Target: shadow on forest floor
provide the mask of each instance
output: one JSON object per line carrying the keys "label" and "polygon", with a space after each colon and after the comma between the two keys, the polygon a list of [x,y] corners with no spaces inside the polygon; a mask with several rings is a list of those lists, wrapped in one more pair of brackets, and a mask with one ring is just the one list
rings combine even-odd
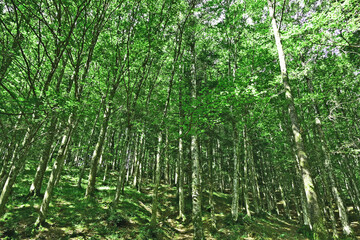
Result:
{"label": "shadow on forest floor", "polygon": [[[193,239],[193,226],[189,217],[183,223],[178,219],[177,212],[178,200],[175,187],[162,185],[159,190],[159,219],[158,228],[152,230],[149,225],[151,214],[152,193],[153,185],[149,184],[144,186],[141,193],[130,187],[126,187],[124,193],[121,197],[118,207],[115,211],[110,212],[109,208],[115,192],[114,180],[110,178],[106,183],[102,184],[99,178],[95,197],[89,200],[84,198],[86,183],[84,179],[82,190],[76,187],[78,173],[65,171],[50,205],[47,221],[48,225],[35,230],[33,226],[42,200],[35,196],[29,199],[23,198],[27,193],[30,182],[29,178],[24,177],[15,187],[12,197],[9,202],[7,212],[0,220],[0,239],[145,239]],[[203,217],[206,239],[234,240],[239,239],[274,239],[303,240],[308,239],[306,230],[299,227],[296,220],[289,220],[273,215],[263,214],[250,218],[240,213],[238,222],[234,223],[230,215],[231,201],[231,194],[214,192],[215,212],[217,231],[211,231],[210,213],[208,202],[208,193],[203,192]],[[191,216],[191,198],[186,190],[185,214]],[[360,236],[360,227],[354,216],[350,215],[354,228]],[[25,175],[32,175],[32,173],[24,171]]]}

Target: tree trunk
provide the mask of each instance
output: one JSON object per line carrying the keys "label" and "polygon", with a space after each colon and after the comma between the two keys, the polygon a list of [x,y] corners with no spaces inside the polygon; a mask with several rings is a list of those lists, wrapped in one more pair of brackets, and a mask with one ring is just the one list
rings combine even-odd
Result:
{"label": "tree trunk", "polygon": [[233,220],[236,222],[238,220],[239,202],[239,169],[238,150],[238,135],[236,129],[235,122],[232,123],[233,127],[233,158],[234,162],[233,177],[233,191],[231,212]]}
{"label": "tree trunk", "polygon": [[[199,155],[198,148],[198,138],[196,130],[196,126],[193,126],[193,132],[194,132],[191,136],[191,148],[192,170],[192,185],[191,183],[192,191],[192,208],[194,231],[194,240],[200,240],[204,239],[203,225],[202,220],[202,213],[201,190],[201,168]],[[196,108],[197,92],[197,85],[196,66],[195,43],[194,41],[190,46],[191,50],[192,59],[191,70],[191,83],[192,87],[191,90],[192,106],[194,110]]]}
{"label": "tree trunk", "polygon": [[155,228],[157,223],[157,208],[159,199],[158,196],[158,190],[160,185],[161,169],[161,158],[162,132],[161,130],[158,134],[158,143],[156,156],[155,177],[155,184],[153,196],[152,207],[152,211],[151,220],[150,224],[152,228]]}
{"label": "tree trunk", "polygon": [[257,214],[260,212],[259,205],[260,200],[258,188],[257,178],[255,168],[254,158],[253,155],[253,151],[250,139],[248,136],[248,133],[246,133],[246,137],[248,137],[247,142],[248,152],[247,150],[248,156],[247,160],[248,162],[248,169],[250,177],[250,182],[252,193],[252,199],[255,211],[256,215]]}
{"label": "tree trunk", "polygon": [[85,197],[90,197],[94,194],[96,178],[98,164],[99,164],[100,157],[102,154],[103,147],[106,134],[110,117],[111,113],[110,105],[109,107],[108,105],[105,109],[104,117],[99,136],[98,141],[95,148],[92,156],[92,160],[88,181],[88,185],[86,190]]}
{"label": "tree trunk", "polygon": [[166,129],[165,134],[165,140],[164,157],[164,164],[165,164],[164,168],[165,174],[164,173],[165,182],[166,184],[170,184],[171,181],[170,176],[170,171],[168,151],[168,147],[169,143],[168,138],[168,132]]}
{"label": "tree trunk", "polygon": [[283,51],[280,34],[275,17],[274,9],[270,0],[268,0],[269,13],[271,18],[272,27],[276,43],[279,59],[281,71],[281,75],[283,83],[285,90],[285,94],[288,105],[288,109],[289,115],[291,121],[293,134],[295,142],[296,150],[296,154],[299,160],[301,169],[301,173],[304,185],[307,203],[309,210],[311,223],[312,223],[314,234],[314,239],[328,239],[328,234],[324,222],[323,217],[319,205],[312,178],[309,169],[308,157],[306,155],[302,138],[300,131],[300,125],[298,121],[298,118],[294,103],[294,100],[291,93],[291,89],[290,85],[288,81],[288,75],[286,65],[285,55]]}
{"label": "tree trunk", "polygon": [[75,126],[75,117],[72,113],[69,117],[67,129],[66,129],[64,134],[62,137],[61,143],[57,158],[56,159],[52,168],[52,170],[42,202],[39,213],[39,215],[35,223],[35,226],[38,226],[44,224],[46,219],[47,214],[49,205],[52,197],[53,196],[53,192],[56,185],[56,182],[60,175],[62,167],[63,166],[66,155],[66,154],[73,130]]}
{"label": "tree trunk", "polygon": [[54,143],[54,139],[56,132],[56,128],[57,120],[56,116],[53,116],[48,130],[47,139],[44,150],[42,155],[33,181],[29,191],[29,196],[33,196],[35,194],[40,197],[41,188],[43,179],[48,163],[49,159],[50,161],[51,150]]}
{"label": "tree trunk", "polygon": [[281,179],[278,179],[279,183],[279,188],[283,204],[285,212],[286,217],[289,219],[291,219],[291,215],[290,213],[289,206],[286,195],[284,192],[284,188],[282,186],[281,181],[282,183]]}
{"label": "tree trunk", "polygon": [[134,166],[133,181],[132,186],[136,188],[138,181],[138,176],[140,169],[141,159],[142,151],[142,147],[144,139],[144,128],[141,134],[138,142],[135,146],[134,155]]}
{"label": "tree trunk", "polygon": [[14,161],[16,161],[16,159],[19,149],[19,144],[20,143],[16,142],[14,148],[11,150],[13,151],[10,155],[10,152],[7,157],[4,161],[3,168],[1,169],[0,176],[0,189],[4,189],[3,188],[7,179],[9,175],[10,171],[8,168],[13,166]]}
{"label": "tree trunk", "polygon": [[183,144],[183,140],[182,136],[183,132],[183,128],[180,124],[179,135],[180,135],[179,140],[179,150],[178,148],[179,154],[179,183],[178,187],[179,197],[179,217],[182,221],[186,221],[185,212],[184,192],[184,161]]}
{"label": "tree trunk", "polygon": [[[334,172],[332,164],[329,150],[327,142],[322,128],[322,124],[320,118],[320,112],[316,100],[312,97],[314,112],[315,110],[315,124],[319,133],[320,141],[321,148],[325,158],[324,165],[330,181],[330,185],[332,193],[338,208],[340,220],[343,227],[343,231],[346,236],[353,236],[353,232],[350,226],[347,215],[345,206],[337,188],[333,172]],[[313,88],[312,82],[310,78],[306,78],[307,80],[309,91],[310,93],[314,93]]]}
{"label": "tree trunk", "polygon": [[125,182],[126,172],[128,160],[130,156],[131,140],[130,136],[131,134],[131,127],[127,127],[126,129],[123,147],[123,150],[121,151],[119,173],[118,177],[116,190],[114,198],[112,203],[112,207],[115,208],[120,198],[121,192],[122,194],[124,184]]}
{"label": "tree trunk", "polygon": [[243,130],[244,152],[244,169],[243,167],[244,172],[243,191],[244,202],[246,211],[246,213],[250,218],[251,216],[251,215],[248,192],[249,178],[248,164],[249,152],[248,142],[246,126],[245,125]]}
{"label": "tree trunk", "polygon": [[6,179],[5,178],[4,183],[0,197],[0,216],[4,215],[5,210],[5,206],[7,202],[10,195],[10,193],[18,175],[22,168],[25,166],[27,154],[34,136],[34,130],[29,128],[28,128],[26,132],[23,140],[21,144],[21,148],[17,148],[17,150],[22,152],[15,152],[14,155],[14,160]]}
{"label": "tree trunk", "polygon": [[210,137],[209,142],[209,146],[208,150],[209,154],[209,164],[208,162],[210,174],[209,179],[210,183],[209,192],[209,197],[210,215],[210,219],[211,227],[214,231],[216,228],[215,209],[215,205],[213,196],[214,186],[214,178],[213,171],[214,171],[213,167],[214,163],[215,149],[213,145],[213,141]]}
{"label": "tree trunk", "polygon": [[78,188],[81,188],[82,179],[84,175],[87,164],[90,157],[90,155],[88,154],[90,150],[90,144],[91,146],[93,136],[95,132],[96,126],[96,124],[99,118],[101,110],[101,104],[97,114],[92,127],[89,139],[87,143],[87,148],[85,152],[85,158],[84,156],[83,166],[82,166],[79,174],[79,178],[77,184]]}
{"label": "tree trunk", "polygon": [[194,136],[191,136],[191,145],[192,167],[192,200],[193,208],[192,212],[193,216],[194,234],[194,239],[204,239],[202,221],[202,212],[201,193],[201,189],[200,162],[198,150],[198,140],[196,135],[192,135]]}

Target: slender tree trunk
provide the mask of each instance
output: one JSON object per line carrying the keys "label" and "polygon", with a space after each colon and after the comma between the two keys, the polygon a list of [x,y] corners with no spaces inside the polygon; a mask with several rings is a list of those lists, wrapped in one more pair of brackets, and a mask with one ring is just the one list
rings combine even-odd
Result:
{"label": "slender tree trunk", "polygon": [[[219,185],[219,188],[221,192],[224,192],[225,185],[224,181],[223,164],[223,160],[222,162],[223,157],[222,154],[218,154],[218,160],[217,162],[219,171],[218,172],[218,177],[217,177]],[[217,145],[217,149],[219,153],[220,151],[222,144],[221,146],[220,141],[218,138]]]}
{"label": "slender tree trunk", "polygon": [[102,154],[104,142],[110,118],[111,112],[110,106],[107,106],[105,109],[104,117],[99,136],[98,141],[95,148],[92,156],[92,160],[88,181],[88,185],[86,190],[85,197],[90,197],[94,194],[95,188],[96,177],[98,164],[99,164],[100,157]]}
{"label": "slender tree trunk", "polygon": [[285,94],[288,105],[288,110],[292,126],[296,149],[296,154],[298,158],[300,163],[301,171],[306,197],[308,208],[309,208],[310,218],[313,227],[314,235],[314,239],[328,239],[328,234],[324,222],[323,217],[319,205],[317,195],[315,191],[313,180],[310,173],[309,168],[308,158],[305,152],[304,146],[302,138],[300,131],[300,125],[298,121],[298,118],[294,103],[294,100],[291,93],[291,89],[290,85],[288,81],[288,75],[286,65],[285,55],[283,51],[281,40],[280,33],[278,29],[273,6],[270,0],[268,0],[269,13],[271,18],[272,27],[275,39],[278,52],[279,59],[282,79],[285,90]]}
{"label": "slender tree trunk", "polygon": [[339,238],[338,234],[336,221],[334,213],[334,210],[332,205],[332,201],[330,201],[330,205],[328,206],[327,206],[330,217],[330,220],[332,224],[332,235],[333,239],[337,239]]}
{"label": "slender tree trunk", "polygon": [[254,159],[253,155],[253,151],[250,139],[248,136],[248,132],[246,136],[248,137],[247,141],[248,151],[248,156],[247,161],[248,159],[248,167],[250,178],[250,182],[252,193],[252,197],[253,203],[255,210],[255,212],[257,215],[260,211],[259,206],[260,199],[258,189],[257,177],[256,175]]}
{"label": "slender tree trunk", "polygon": [[238,135],[236,129],[235,122],[232,123],[233,127],[233,158],[234,162],[233,177],[233,191],[231,212],[233,220],[236,221],[238,220],[239,202],[239,169],[238,150]]}
{"label": "slender tree trunk", "polygon": [[[191,183],[192,191],[192,208],[194,231],[194,240],[200,240],[204,239],[203,225],[202,220],[202,213],[201,190],[201,168],[199,155],[198,148],[199,148],[198,143],[198,137],[196,131],[196,126],[193,126],[193,130],[194,132],[191,136],[191,148],[192,170],[192,185]],[[191,90],[192,106],[194,110],[196,106],[195,103],[197,99],[197,85],[196,66],[195,43],[194,41],[190,46],[191,50],[192,59],[191,70],[191,82],[192,88]]]}
{"label": "slender tree trunk", "polygon": [[161,149],[160,149],[162,142],[162,137],[165,126],[165,122],[167,118],[167,114],[170,107],[170,103],[172,88],[177,67],[178,67],[177,63],[179,58],[181,58],[182,54],[181,49],[183,29],[181,28],[179,31],[179,39],[176,45],[174,55],[172,70],[171,74],[168,88],[167,93],[167,97],[162,115],[160,126],[159,124],[160,129],[158,135],[158,146],[156,158],[155,174],[154,179],[155,184],[153,197],[152,212],[151,220],[150,225],[154,228],[157,222],[157,214],[158,208],[157,210],[158,200],[158,189],[160,185],[161,164]]}
{"label": "slender tree trunk", "polygon": [[40,208],[39,215],[35,223],[35,226],[38,226],[44,224],[46,219],[47,214],[49,205],[52,197],[53,196],[53,192],[56,185],[56,182],[60,175],[61,170],[65,160],[67,148],[70,141],[73,130],[75,126],[75,117],[72,113],[69,117],[67,129],[66,129],[64,134],[62,137],[61,143],[57,158],[56,159],[52,168],[52,171],[50,175],[45,193]]}
{"label": "slender tree trunk", "polygon": [[193,216],[194,232],[194,239],[204,239],[202,223],[202,213],[201,194],[201,190],[200,161],[198,149],[198,140],[196,135],[192,135],[194,136],[191,136],[191,144],[192,166],[192,198],[193,208],[192,212]]}
{"label": "slender tree trunk", "polygon": [[168,147],[169,143],[168,138],[168,130],[166,130],[165,133],[165,144],[164,155],[165,165],[164,169],[165,173],[164,175],[166,184],[170,184],[171,179],[170,178],[170,171],[168,151]]}
{"label": "slender tree trunk", "polygon": [[[0,189],[2,190],[6,180],[8,176],[9,170],[8,168],[11,167],[16,157],[17,152],[18,154],[19,143],[16,139],[15,135],[8,146],[7,150],[7,154],[4,154],[3,158],[2,167],[0,173]],[[17,122],[14,127],[14,129],[17,129],[18,128],[18,124],[20,124],[21,116],[19,116],[17,120]]]}
{"label": "slender tree trunk", "polygon": [[[137,144],[135,139],[134,136],[131,139],[129,147],[127,153],[127,155],[125,163],[124,176],[126,176],[121,179],[122,181],[122,185],[121,183],[122,188],[122,192],[124,192],[124,189],[125,183],[129,182],[129,179],[133,157],[134,154],[133,149],[133,145]],[[132,134],[134,135],[136,134]]]}
{"label": "slender tree trunk", "polygon": [[[167,93],[167,97],[160,126],[160,130],[158,134],[158,143],[156,155],[156,162],[154,174],[155,176],[154,180],[155,185],[154,189],[152,207],[152,213],[150,225],[153,229],[156,226],[157,222],[157,213],[158,209],[157,208],[159,199],[158,198],[158,188],[160,187],[161,167],[161,153],[163,129],[165,121],[167,117],[167,113],[170,106],[171,91],[172,91],[173,82],[175,71],[174,67],[173,70],[171,77]],[[177,60],[177,56],[174,61],[174,65],[175,64]]]}
{"label": "slender tree trunk", "polygon": [[[324,206],[323,210],[326,216],[327,212],[328,214],[331,222],[332,228],[332,235],[333,239],[338,239],[337,223],[335,217],[334,213],[334,209],[333,205],[334,201],[333,197],[330,192],[329,182],[327,176],[327,174],[322,171],[318,171],[321,173],[319,174],[321,177],[321,185],[325,187],[323,187],[324,191],[323,196],[324,202],[323,206]],[[319,155],[321,154],[316,154]]]}
{"label": "slender tree trunk", "polygon": [[56,132],[57,117],[54,115],[51,120],[51,122],[48,130],[47,139],[44,150],[42,155],[33,181],[29,191],[29,196],[31,196],[35,194],[40,197],[41,188],[43,180],[44,175],[50,158],[51,152],[51,147],[52,147],[54,143],[54,139]]}
{"label": "slender tree trunk", "polygon": [[27,154],[34,136],[34,132],[36,132],[32,129],[28,128],[21,144],[21,148],[16,150],[20,151],[22,152],[15,152],[14,155],[14,159],[11,167],[6,179],[5,178],[0,198],[0,216],[4,215],[5,210],[5,206],[7,202],[10,195],[10,193],[18,175],[22,168],[25,166]]}
{"label": "slender tree trunk", "polygon": [[4,189],[3,188],[7,179],[9,175],[10,171],[8,168],[13,166],[13,164],[16,159],[19,149],[19,144],[20,143],[16,142],[12,153],[10,154],[8,154],[8,158],[4,160],[3,168],[2,169],[0,175],[0,189]]}
{"label": "slender tree trunk", "polygon": [[81,157],[83,153],[82,150],[81,146],[85,143],[83,143],[83,139],[84,137],[82,136],[78,143],[76,151],[74,158],[72,162],[72,166],[74,167],[74,166],[78,167],[80,165]]}
{"label": "slender tree trunk", "polygon": [[[270,192],[268,185],[270,184],[268,173],[264,162],[266,161],[262,153],[261,155],[260,163],[261,175],[263,176],[262,180],[263,192],[264,199],[266,204],[267,212],[271,214],[271,212],[273,209],[273,205],[271,197]],[[264,207],[265,209],[265,206]]]}
{"label": "slender tree trunk", "polygon": [[[142,160],[139,165],[139,170],[137,184],[137,191],[140,192],[141,192],[142,179],[143,165]],[[144,152],[143,158],[145,158],[146,154]]]}
{"label": "slender tree trunk", "polygon": [[343,163],[349,160],[344,156],[343,155],[341,160],[338,160],[338,162],[342,170],[341,172],[343,173],[343,179],[345,183],[345,186],[350,197],[353,203],[355,209],[358,213],[360,216],[360,193],[358,188],[356,184],[353,179],[357,179],[352,175],[351,174],[349,168]]}
{"label": "slender tree trunk", "polygon": [[161,130],[158,134],[158,142],[156,156],[155,176],[155,186],[153,195],[152,208],[151,222],[150,223],[151,227],[155,228],[157,223],[157,213],[158,207],[157,209],[159,199],[158,196],[158,190],[160,185],[161,169],[161,158],[162,132]]}
{"label": "slender tree trunk", "polygon": [[109,160],[113,158],[114,158],[115,154],[115,148],[114,150],[115,140],[115,131],[112,131],[111,135],[107,135],[107,140],[105,141],[109,143],[108,146],[111,158],[109,157],[106,158],[104,162],[105,168],[104,174],[103,176],[102,183],[105,184],[108,178],[108,174],[110,166],[113,163]]}
{"label": "slender tree trunk", "polygon": [[[330,181],[330,185],[332,193],[338,208],[340,220],[343,227],[343,231],[346,236],[353,236],[353,232],[350,226],[347,215],[345,206],[337,188],[333,172],[334,172],[332,164],[329,150],[327,142],[322,128],[322,124],[320,118],[320,112],[316,101],[313,99],[313,106],[315,113],[315,124],[317,128],[319,135],[321,148],[325,158],[324,164]],[[307,78],[308,87],[310,93],[314,93],[313,88],[312,82],[310,78]]]}
{"label": "slender tree trunk", "polygon": [[246,211],[246,214],[250,217],[251,217],[251,213],[250,209],[249,198],[248,193],[249,195],[248,189],[249,183],[249,179],[248,175],[249,175],[248,167],[249,149],[248,144],[248,140],[246,127],[245,125],[243,130],[244,148],[244,169],[243,167],[244,172],[243,191],[244,202]]}
{"label": "slender tree trunk", "polygon": [[81,188],[81,185],[82,181],[88,161],[90,157],[90,155],[88,154],[90,150],[90,144],[91,146],[93,136],[95,132],[96,126],[96,124],[99,118],[101,110],[102,107],[100,105],[100,107],[97,114],[92,127],[88,142],[87,143],[87,148],[85,152],[86,156],[84,157],[84,161],[79,174],[79,178],[77,184],[78,188]]}
{"label": "slender tree trunk", "polygon": [[180,124],[179,135],[180,135],[179,140],[179,185],[178,189],[179,195],[179,218],[183,221],[187,220],[186,219],[185,212],[184,191],[184,161],[183,144],[183,140],[182,136],[183,132],[183,128]]}
{"label": "slender tree trunk", "polygon": [[[186,219],[185,213],[184,188],[184,180],[185,176],[184,172],[185,168],[184,159],[183,136],[184,113],[183,106],[183,91],[182,93],[183,82],[182,77],[181,78],[180,76],[179,83],[179,117],[180,121],[179,128],[179,138],[178,147],[179,157],[178,162],[179,162],[178,166],[179,170],[178,184],[179,202],[179,218],[184,222]],[[181,65],[182,74],[181,76],[185,75],[184,74],[184,66]]]}
{"label": "slender tree trunk", "polygon": [[[145,171],[146,161],[148,158],[148,152],[146,148],[146,134],[144,131],[144,136],[142,146],[140,158],[139,170],[138,177],[137,188],[138,192],[141,192],[141,188],[143,179],[143,172]],[[145,128],[144,126],[144,130],[145,132]]]}
{"label": "slender tree trunk", "polygon": [[128,126],[125,131],[125,134],[123,146],[123,150],[121,151],[120,158],[120,167],[118,175],[117,184],[114,198],[112,203],[112,207],[115,209],[119,201],[121,193],[122,187],[124,181],[126,168],[126,161],[128,161],[124,158],[128,158],[129,153],[130,149],[130,134],[131,128]]}
{"label": "slender tree trunk", "polygon": [[[138,146],[135,150],[136,158],[137,159],[135,162],[135,169],[133,181],[133,185],[135,188],[138,184],[140,171],[141,171],[141,163],[143,156],[143,152],[145,137],[145,126],[142,130],[139,141]],[[139,148],[139,150],[136,149]]]}
{"label": "slender tree trunk", "polygon": [[289,208],[289,206],[286,196],[285,192],[284,194],[284,189],[281,183],[281,181],[279,178],[280,183],[279,181],[279,188],[283,204],[285,212],[285,214],[288,219],[292,219]]}
{"label": "slender tree trunk", "polygon": [[210,172],[209,181],[210,179],[209,196],[210,215],[210,219],[211,227],[214,231],[216,228],[215,209],[215,205],[213,196],[214,186],[214,173],[213,175],[214,167],[213,168],[214,163],[215,149],[213,145],[213,140],[211,139],[209,139],[209,146],[208,150],[209,154],[209,164],[208,162]]}

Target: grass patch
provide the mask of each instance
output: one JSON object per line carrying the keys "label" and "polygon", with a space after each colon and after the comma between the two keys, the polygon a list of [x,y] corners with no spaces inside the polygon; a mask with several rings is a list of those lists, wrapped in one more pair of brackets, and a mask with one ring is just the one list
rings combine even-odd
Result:
{"label": "grass patch", "polygon": [[[35,172],[26,168],[19,177],[20,181],[16,184],[7,206],[8,210],[0,219],[0,239],[138,239],[142,240],[155,239],[193,239],[193,227],[191,219],[192,204],[188,192],[188,188],[185,188],[185,210],[187,218],[185,222],[181,222],[178,218],[178,199],[176,187],[163,184],[159,189],[159,213],[158,224],[156,228],[150,228],[153,184],[144,185],[142,193],[130,187],[125,187],[124,192],[121,196],[118,205],[115,209],[110,208],[115,193],[116,175],[110,174],[106,183],[102,183],[100,176],[97,180],[97,189],[93,198],[88,199],[84,198],[87,178],[82,181],[82,188],[77,188],[78,170],[72,170],[65,168],[59,184],[56,188],[49,209],[47,221],[50,225],[34,230],[34,223],[37,217],[42,199],[37,197],[26,198],[31,182]],[[273,239],[304,240],[309,238],[309,231],[303,227],[299,227],[296,222],[269,215],[264,213],[250,218],[243,214],[244,210],[240,212],[237,223],[233,221],[230,211],[231,207],[231,194],[216,192],[212,195],[215,202],[215,213],[216,229],[212,229],[212,224],[209,203],[209,192],[204,192],[202,197],[203,205],[203,220],[206,239],[222,239],[226,240],[241,239]],[[49,175],[48,171],[44,181],[45,184]],[[44,183],[43,190],[46,186]]]}

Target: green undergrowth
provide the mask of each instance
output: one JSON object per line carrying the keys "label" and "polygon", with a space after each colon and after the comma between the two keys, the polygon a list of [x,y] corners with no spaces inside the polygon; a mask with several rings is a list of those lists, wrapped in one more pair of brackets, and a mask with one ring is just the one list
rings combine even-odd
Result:
{"label": "green undergrowth", "polygon": [[[0,239],[145,239],[192,239],[191,206],[191,198],[186,191],[185,211],[187,218],[183,223],[178,218],[177,212],[178,198],[175,187],[164,185],[160,186],[159,221],[158,226],[154,229],[150,227],[152,195],[153,184],[144,185],[141,193],[130,187],[126,187],[116,209],[110,209],[115,190],[115,182],[116,176],[110,176],[104,184],[99,177],[97,184],[97,190],[94,197],[89,199],[84,198],[87,179],[83,180],[82,189],[76,187],[78,172],[69,170],[65,168],[59,184],[56,189],[51,202],[47,219],[47,224],[37,229],[34,226],[42,199],[38,197],[27,197],[28,192],[34,172],[28,169],[24,170],[15,186],[7,207],[7,212],[0,220]],[[306,235],[301,232],[294,222],[289,221],[265,214],[260,216],[249,217],[242,214],[239,215],[238,222],[233,221],[230,214],[231,200],[231,195],[218,192],[214,193],[216,223],[217,229],[211,229],[210,210],[208,203],[208,192],[203,193],[203,217],[206,239],[306,239]],[[49,174],[49,170],[45,179],[46,182]]]}

